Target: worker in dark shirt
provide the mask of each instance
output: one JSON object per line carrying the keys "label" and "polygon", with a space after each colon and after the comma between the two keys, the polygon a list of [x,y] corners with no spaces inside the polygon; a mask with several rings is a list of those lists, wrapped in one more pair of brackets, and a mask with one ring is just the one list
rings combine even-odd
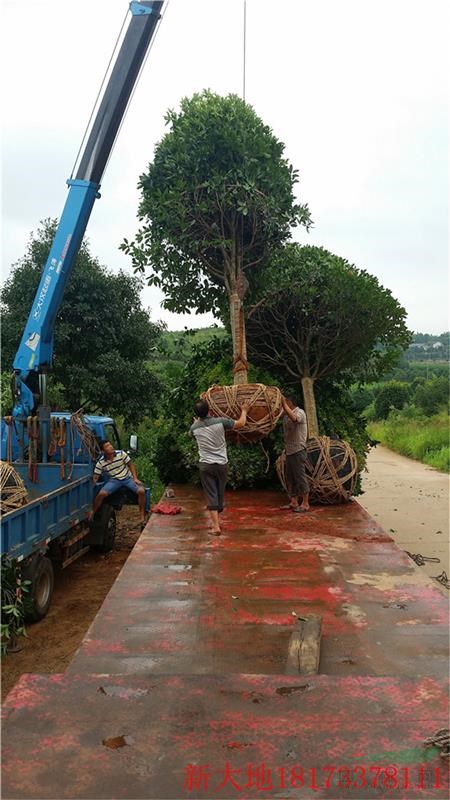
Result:
{"label": "worker in dark shirt", "polygon": [[[282,508],[290,509],[297,513],[309,511],[309,484],[305,468],[307,457],[306,443],[308,438],[307,419],[304,410],[300,408],[292,397],[283,397],[282,402],[284,411],[283,418],[283,428],[286,458],[286,480],[290,503]],[[299,498],[303,498],[300,505]]]}

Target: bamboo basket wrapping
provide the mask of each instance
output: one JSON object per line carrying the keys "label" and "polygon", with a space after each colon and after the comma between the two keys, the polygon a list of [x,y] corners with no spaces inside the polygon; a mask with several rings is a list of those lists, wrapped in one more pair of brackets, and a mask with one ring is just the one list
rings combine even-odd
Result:
{"label": "bamboo basket wrapping", "polygon": [[201,395],[201,399],[208,401],[210,415],[216,417],[220,416],[235,419],[240,417],[242,402],[249,401],[251,405],[247,413],[247,421],[245,427],[237,431],[226,431],[227,439],[234,441],[256,442],[266,436],[272,431],[283,412],[282,401],[282,395],[279,388],[262,384],[239,384],[227,386],[214,385]]}
{"label": "bamboo basket wrapping", "polygon": [[[310,502],[325,505],[337,504],[349,501],[354,491],[357,477],[357,462],[356,455],[348,443],[342,440],[322,436],[309,439],[307,443],[308,458],[306,462],[306,471],[310,485]],[[285,450],[277,460],[276,465],[277,473],[284,490],[288,493],[285,476]]]}

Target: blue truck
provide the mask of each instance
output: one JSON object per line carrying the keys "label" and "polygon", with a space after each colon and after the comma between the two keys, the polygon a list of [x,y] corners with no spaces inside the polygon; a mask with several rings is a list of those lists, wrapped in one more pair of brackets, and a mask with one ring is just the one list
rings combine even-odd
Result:
{"label": "blue truck", "polygon": [[[75,412],[52,412],[47,403],[47,376],[52,367],[54,328],[64,291],[82,241],[95,200],[100,197],[99,190],[104,171],[145,58],[161,17],[164,0],[134,0],[129,4],[130,14],[129,23],[115,57],[108,81],[100,100],[72,176],[68,180],[68,195],[13,364],[13,406],[11,416],[1,419],[2,486],[15,485],[25,487],[26,497],[24,504],[3,513],[1,524],[1,554],[21,562],[22,577],[29,581],[29,619],[37,620],[45,616],[51,603],[55,562],[64,568],[91,547],[106,551],[113,547],[116,527],[116,511],[132,499],[126,491],[109,496],[90,522],[88,518],[99,483],[94,489],[92,477],[94,463],[99,454],[98,439],[109,439],[116,449],[122,449],[114,419]],[[146,489],[146,506],[149,510],[150,490]]]}

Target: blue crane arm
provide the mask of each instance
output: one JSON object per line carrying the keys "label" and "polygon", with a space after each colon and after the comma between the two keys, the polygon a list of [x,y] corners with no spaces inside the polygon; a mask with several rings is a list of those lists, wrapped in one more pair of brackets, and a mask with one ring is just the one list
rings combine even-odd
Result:
{"label": "blue crane arm", "polygon": [[60,307],[64,291],[84,235],[95,200],[99,195],[100,182],[124,115],[160,17],[164,0],[133,0],[130,4],[131,18],[93,123],[74,179],[68,179],[69,192],[42,275],[13,365],[16,379],[13,416],[22,419],[28,417],[36,409],[38,392],[38,376],[50,370],[52,365],[55,320]]}
{"label": "blue crane arm", "polygon": [[98,184],[87,181],[69,180],[69,192],[32,307],[13,365],[16,376],[16,389],[20,396],[13,410],[13,415],[21,417],[31,415],[35,402],[34,393],[26,382],[31,372],[39,373],[45,368],[50,369],[52,364],[54,324],[68,278],[80,246],[94,202],[98,194]]}

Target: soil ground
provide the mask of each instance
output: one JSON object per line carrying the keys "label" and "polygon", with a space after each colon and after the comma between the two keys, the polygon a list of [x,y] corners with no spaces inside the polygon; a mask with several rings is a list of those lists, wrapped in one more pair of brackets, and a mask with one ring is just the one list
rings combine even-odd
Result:
{"label": "soil ground", "polygon": [[107,554],[89,552],[63,570],[56,572],[54,594],[51,607],[46,617],[38,623],[27,625],[27,636],[20,639],[20,651],[2,657],[2,701],[23,673],[56,673],[64,672],[74,655],[140,534],[139,513],[137,507],[130,506],[124,508],[117,516],[117,531],[114,551]]}
{"label": "soil ground", "polygon": [[[56,575],[54,598],[46,619],[27,628],[27,638],[20,639],[21,651],[2,658],[2,700],[16,683],[22,673],[45,673],[64,672],[69,664],[140,534],[138,508],[128,507],[119,514],[115,550],[105,555],[89,553]],[[364,494],[357,499],[394,539],[400,547],[413,553],[440,558],[440,563],[427,563],[419,568],[434,577],[445,570],[449,576],[449,476],[378,446],[369,454],[368,471],[363,480]],[[436,584],[447,596],[449,591],[437,583]]]}
{"label": "soil ground", "polygon": [[[363,477],[362,487],[365,493],[356,499],[396,542],[404,550],[414,554],[439,559],[438,563],[428,562],[418,567],[433,579],[444,571],[450,578],[449,549],[449,508],[450,476],[421,463],[398,454],[384,447],[378,445],[370,451],[367,464],[368,471]],[[437,586],[449,597],[449,590],[436,581]]]}

